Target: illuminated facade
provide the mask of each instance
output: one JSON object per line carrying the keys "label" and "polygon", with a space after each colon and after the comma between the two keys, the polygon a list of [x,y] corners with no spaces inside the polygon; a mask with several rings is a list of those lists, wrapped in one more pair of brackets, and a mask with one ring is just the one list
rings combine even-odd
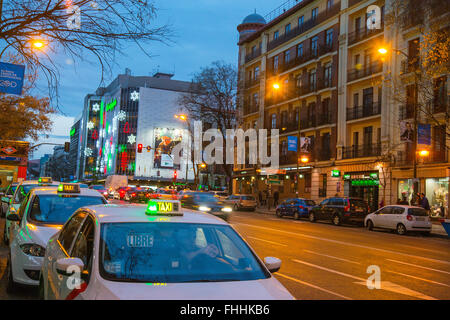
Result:
{"label": "illuminated facade", "polygon": [[[327,197],[340,196],[350,196],[361,197],[368,201],[372,209],[376,209],[383,198],[386,204],[396,202],[401,188],[409,187],[413,178],[411,161],[401,161],[409,151],[408,144],[403,142],[400,131],[401,121],[411,116],[399,102],[394,99],[389,74],[399,75],[404,62],[394,53],[390,52],[387,59],[378,54],[378,49],[388,43],[393,47],[412,50],[408,42],[418,36],[414,25],[400,29],[385,25],[385,17],[391,4],[390,0],[369,1],[363,0],[305,0],[297,2],[289,1],[264,17],[253,14],[247,17],[237,29],[240,33],[239,48],[239,87],[238,98],[240,127],[245,130],[249,128],[280,129],[280,170],[271,175],[263,174],[265,169],[258,165],[235,165],[233,187],[234,193],[257,193],[263,190],[279,191],[281,198],[304,197],[320,201]],[[448,201],[449,151],[444,147],[450,144],[442,134],[440,127],[433,124],[430,157],[419,161],[417,175],[420,193],[434,187],[442,194],[447,187],[447,207]],[[288,150],[288,137],[309,138],[311,145],[307,154],[310,162],[301,165],[297,176],[297,152]],[[367,9],[372,5],[376,5],[379,25],[375,28],[368,28],[366,22],[373,11]],[[442,89],[447,93],[448,75],[443,75],[441,83]],[[418,121],[427,122],[423,117]]]}

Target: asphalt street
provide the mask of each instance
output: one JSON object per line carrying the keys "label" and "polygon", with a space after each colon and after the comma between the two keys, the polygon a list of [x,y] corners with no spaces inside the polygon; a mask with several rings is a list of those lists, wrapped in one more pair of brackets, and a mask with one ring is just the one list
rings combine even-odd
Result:
{"label": "asphalt street", "polygon": [[[432,238],[414,234],[402,236],[386,231],[369,231],[357,226],[343,226],[337,227],[327,223],[311,223],[305,220],[296,221],[291,218],[284,218],[252,212],[233,212],[230,223],[252,247],[260,258],[272,256],[282,259],[282,267],[274,276],[298,299],[342,299],[346,300],[373,299],[450,299],[450,239]],[[5,271],[8,248],[2,243],[0,247],[0,299],[37,299],[35,290],[24,287],[18,295],[7,295],[6,290],[6,275]],[[374,270],[379,270],[381,289],[367,287],[367,279],[374,274]],[[4,219],[0,219],[0,234],[3,234]]]}

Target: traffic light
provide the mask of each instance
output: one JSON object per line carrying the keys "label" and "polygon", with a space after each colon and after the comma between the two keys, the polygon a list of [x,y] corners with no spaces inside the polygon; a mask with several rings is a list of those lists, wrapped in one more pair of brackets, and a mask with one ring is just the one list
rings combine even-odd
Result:
{"label": "traffic light", "polygon": [[137,151],[138,153],[142,153],[143,145],[142,144],[138,144]]}
{"label": "traffic light", "polygon": [[65,142],[64,147],[64,151],[68,153],[70,150],[70,142]]}
{"label": "traffic light", "polygon": [[173,174],[173,180],[176,181],[177,179],[177,171],[175,170]]}

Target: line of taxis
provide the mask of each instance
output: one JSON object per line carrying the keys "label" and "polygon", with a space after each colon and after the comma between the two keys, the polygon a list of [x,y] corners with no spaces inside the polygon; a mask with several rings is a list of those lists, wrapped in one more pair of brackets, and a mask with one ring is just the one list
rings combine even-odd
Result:
{"label": "line of taxis", "polygon": [[[21,285],[38,286],[40,299],[195,299],[201,300],[214,299],[294,299],[291,295],[272,274],[280,269],[281,261],[273,257],[259,258],[253,250],[227,222],[208,213],[182,208],[180,200],[152,199],[146,204],[110,204],[99,192],[85,188],[80,188],[79,184],[56,183],[43,177],[25,194],[18,205],[12,202],[7,211],[9,251],[7,267],[7,292],[14,292]],[[26,180],[17,187],[15,193],[25,191],[23,186],[32,184]]]}

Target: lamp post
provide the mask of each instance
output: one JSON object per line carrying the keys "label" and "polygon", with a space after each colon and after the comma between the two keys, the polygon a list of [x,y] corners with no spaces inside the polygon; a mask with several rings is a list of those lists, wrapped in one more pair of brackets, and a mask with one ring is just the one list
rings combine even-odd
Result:
{"label": "lamp post", "polygon": [[[414,92],[415,96],[413,98],[414,102],[413,103],[413,133],[414,131],[413,140],[413,189],[414,193],[418,193],[419,185],[417,181],[416,182],[417,176],[417,152],[421,157],[425,157],[429,155],[429,150],[422,150],[418,153],[417,147],[417,143],[418,131],[417,133],[418,125],[418,107],[417,103],[418,97],[418,89],[417,68],[414,71]],[[410,56],[404,52],[400,50],[392,48],[388,49],[384,47],[380,47],[377,51],[383,58],[390,50],[398,54],[402,54],[407,60],[407,64],[411,60]]]}
{"label": "lamp post", "polygon": [[[181,115],[174,115],[175,118],[180,120],[186,122],[188,128],[188,132],[189,132],[190,124],[187,115],[183,114],[179,114]],[[186,170],[185,179],[186,186],[187,188],[188,180],[188,153],[186,149],[186,167],[185,172]]]}

